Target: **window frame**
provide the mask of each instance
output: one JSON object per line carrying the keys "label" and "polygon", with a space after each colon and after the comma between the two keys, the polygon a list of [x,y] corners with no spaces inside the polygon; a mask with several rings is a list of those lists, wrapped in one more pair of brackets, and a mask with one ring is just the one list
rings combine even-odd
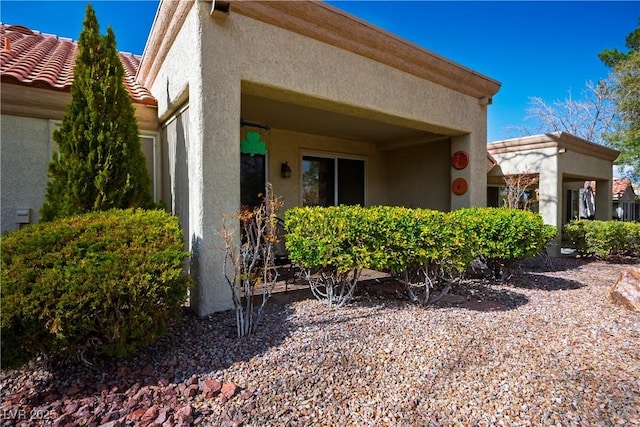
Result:
{"label": "window frame", "polygon": [[[139,130],[138,137],[140,142],[143,137],[152,139],[152,173],[152,188],[154,204],[159,201],[159,187],[158,176],[159,178],[158,166],[161,162],[160,141],[160,132],[156,131]],[[48,163],[52,161],[53,152],[57,150],[57,145],[54,140],[53,135],[54,131],[60,127],[62,123],[62,120],[49,119]],[[58,160],[60,160],[60,156],[58,151]]]}
{"label": "window frame", "polygon": [[363,155],[352,154],[336,152],[331,152],[308,150],[301,150],[299,160],[300,168],[300,172],[298,180],[299,188],[299,205],[304,207],[304,197],[303,166],[304,158],[308,156],[328,159],[332,159],[334,162],[334,206],[338,205],[339,196],[338,189],[339,184],[338,179],[339,174],[338,161],[339,159],[350,160],[358,160],[363,162],[363,206],[367,206],[368,198],[367,184],[368,164],[368,157]]}

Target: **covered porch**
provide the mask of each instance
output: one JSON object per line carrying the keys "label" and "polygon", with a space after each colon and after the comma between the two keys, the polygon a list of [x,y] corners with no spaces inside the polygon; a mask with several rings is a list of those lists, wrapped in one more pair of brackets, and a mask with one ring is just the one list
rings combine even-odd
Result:
{"label": "covered porch", "polygon": [[[580,217],[604,220],[612,219],[612,199],[613,163],[618,156],[618,151],[590,142],[564,132],[551,133],[495,142],[488,145],[488,153],[495,159],[496,163],[487,176],[489,198],[499,196],[501,187],[505,187],[505,177],[514,176],[530,176],[534,177],[527,196],[535,198],[537,209],[546,223],[561,229],[562,225]],[[551,256],[559,256],[561,252],[561,233],[547,250]],[[580,205],[586,202],[588,206]]]}
{"label": "covered porch", "polygon": [[[450,159],[456,147],[465,146],[468,135],[462,132],[423,122],[382,114],[329,101],[321,102],[308,96],[269,89],[253,84],[243,83],[241,101],[241,202],[247,206],[257,203],[257,194],[264,191],[264,182],[270,182],[276,195],[282,198],[284,204],[280,213],[293,206],[327,206],[344,204],[377,205],[396,205],[434,209],[446,211],[456,208],[457,198],[470,195],[454,196],[451,191],[451,183],[457,171],[451,164]],[[259,154],[253,151],[252,140],[262,143],[265,151]]]}
{"label": "covered porch", "polygon": [[[296,205],[387,204],[447,210],[486,203],[486,129],[487,107],[501,85],[496,81],[392,35],[321,2],[231,2],[226,10],[215,9],[218,3],[162,1],[138,75],[158,100],[158,112],[163,133],[163,196],[169,208],[180,217],[192,255],[189,270],[196,283],[190,304],[201,315],[231,308],[231,296],[223,274],[224,253],[216,237],[225,216],[234,213],[242,203],[248,204],[263,189],[263,180],[271,182],[275,193],[284,199],[283,211]],[[466,162],[451,164],[457,152]]]}

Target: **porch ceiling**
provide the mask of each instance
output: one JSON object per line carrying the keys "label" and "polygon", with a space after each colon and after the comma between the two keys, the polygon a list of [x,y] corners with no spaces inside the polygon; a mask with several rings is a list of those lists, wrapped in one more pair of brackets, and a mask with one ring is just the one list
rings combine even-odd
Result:
{"label": "porch ceiling", "polygon": [[243,93],[241,100],[241,116],[244,120],[260,123],[276,129],[281,129],[296,132],[320,135],[330,137],[360,141],[378,144],[381,149],[392,149],[438,141],[448,138],[447,135],[369,119],[327,110],[319,109]]}

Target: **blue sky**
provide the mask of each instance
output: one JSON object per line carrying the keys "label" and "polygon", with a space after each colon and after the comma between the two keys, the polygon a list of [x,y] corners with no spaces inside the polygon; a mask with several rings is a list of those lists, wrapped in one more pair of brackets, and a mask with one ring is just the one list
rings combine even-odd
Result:
{"label": "blue sky", "polygon": [[[624,1],[620,2],[572,1],[565,2],[487,1],[329,1],[335,6],[418,45],[501,82],[502,86],[488,110],[488,141],[514,136],[507,128],[525,125],[526,110],[531,96],[539,96],[548,103],[566,98],[571,90],[574,98],[578,97],[588,80],[596,81],[605,78],[609,71],[598,59],[597,54],[607,48],[624,49],[625,37],[637,27],[640,14],[640,2]],[[42,32],[77,39],[82,27],[86,1],[11,1],[3,0],[0,4],[0,20],[6,24],[20,24]],[[156,0],[143,1],[92,1],[103,33],[109,24],[114,29],[120,50],[141,54],[158,5]]]}

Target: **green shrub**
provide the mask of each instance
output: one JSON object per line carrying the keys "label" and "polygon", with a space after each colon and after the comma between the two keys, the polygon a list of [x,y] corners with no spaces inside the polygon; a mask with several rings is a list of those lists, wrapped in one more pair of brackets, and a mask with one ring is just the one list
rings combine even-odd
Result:
{"label": "green shrub", "polygon": [[362,243],[367,225],[361,220],[364,208],[357,206],[337,206],[333,207],[295,207],[285,212],[285,220],[287,233],[286,244],[291,261],[302,266],[315,269],[329,267],[339,272],[344,272],[357,268],[366,268],[370,261],[370,254],[364,250]]}
{"label": "green shrub", "polygon": [[329,306],[339,307],[349,302],[354,292],[362,268],[367,268],[371,262],[371,254],[364,242],[368,224],[362,221],[364,209],[359,206],[339,206],[335,207],[296,207],[285,212],[285,226],[287,231],[286,244],[290,260],[301,267],[313,293],[319,299],[324,299]]}
{"label": "green shrub", "polygon": [[111,210],[71,217],[30,226],[1,237],[2,317],[1,322],[3,367],[18,365],[38,353],[56,355],[85,349],[90,344],[96,345],[107,356],[123,356],[150,342],[165,330],[168,318],[178,315],[190,284],[183,271],[182,263],[187,254],[183,248],[182,233],[177,219],[160,210]]}
{"label": "green shrub", "polygon": [[[446,292],[452,279],[459,277],[476,258],[481,258],[492,270],[496,277],[501,278],[512,261],[532,257],[543,250],[547,241],[555,235],[555,228],[545,225],[538,214],[514,209],[468,208],[446,213],[425,209],[411,209],[400,207],[379,206],[367,208],[356,206],[292,208],[285,213],[286,243],[292,261],[308,271],[307,276],[311,277],[311,270],[318,270],[320,279],[333,283],[344,282],[347,273],[352,272],[350,280],[357,280],[357,271],[364,268],[387,272],[396,276],[411,289],[421,288],[422,297],[412,291],[410,295],[418,301],[427,303],[430,289],[440,285]],[[313,290],[317,283],[310,281]]]}
{"label": "green shrub", "polygon": [[476,246],[474,252],[491,270],[496,278],[501,279],[507,272],[510,266],[515,260],[531,258],[536,256],[542,251],[549,240],[555,236],[556,232],[555,227],[544,224],[540,215],[529,211],[509,208],[473,207],[458,210],[450,213],[459,221],[458,225],[466,236],[473,236]]}
{"label": "green shrub", "polygon": [[570,241],[579,254],[584,255],[595,255],[599,257],[605,258],[616,255],[629,255],[636,256],[640,255],[640,224],[629,222],[612,221],[590,220],[575,220],[564,226],[564,235],[566,239]]}

